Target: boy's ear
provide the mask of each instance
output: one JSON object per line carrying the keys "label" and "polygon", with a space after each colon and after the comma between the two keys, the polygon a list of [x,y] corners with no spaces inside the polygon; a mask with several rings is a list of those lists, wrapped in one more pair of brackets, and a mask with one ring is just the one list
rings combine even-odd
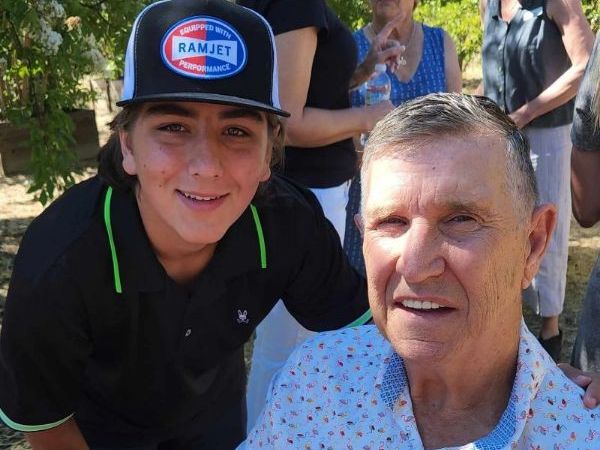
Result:
{"label": "boy's ear", "polygon": [[260,182],[264,182],[268,180],[269,179],[271,175],[271,171],[269,162],[268,160],[265,164],[265,167],[261,176],[260,181]]}
{"label": "boy's ear", "polygon": [[529,234],[529,248],[526,257],[525,266],[521,285],[522,289],[527,288],[538,271],[544,255],[547,249],[554,230],[556,226],[557,216],[557,212],[556,207],[552,204],[545,204],[536,208],[532,215]]}
{"label": "boy's ear", "polygon": [[122,161],[122,165],[125,172],[130,175],[137,175],[137,171],[136,164],[132,149],[129,142],[130,141],[128,132],[124,130],[119,130],[119,136],[120,146],[123,160]]}

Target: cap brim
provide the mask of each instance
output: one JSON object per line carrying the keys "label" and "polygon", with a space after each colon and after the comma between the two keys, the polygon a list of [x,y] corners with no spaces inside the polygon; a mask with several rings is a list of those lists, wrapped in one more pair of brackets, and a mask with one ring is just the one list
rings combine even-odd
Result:
{"label": "cap brim", "polygon": [[117,101],[116,105],[121,107],[123,106],[145,102],[181,101],[220,104],[226,105],[243,106],[271,113],[284,117],[289,117],[290,113],[267,104],[251,100],[233,96],[205,93],[188,93],[170,93],[150,95],[135,97],[133,99]]}

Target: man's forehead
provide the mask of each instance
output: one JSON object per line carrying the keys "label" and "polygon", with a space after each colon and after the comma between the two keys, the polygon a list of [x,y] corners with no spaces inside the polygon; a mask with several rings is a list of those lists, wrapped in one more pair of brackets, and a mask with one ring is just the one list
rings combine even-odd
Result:
{"label": "man's forehead", "polygon": [[475,128],[476,129],[453,132],[430,133],[411,137],[402,138],[396,143],[387,143],[382,145],[385,151],[376,151],[376,153],[409,161],[423,159],[431,159],[437,154],[441,155],[456,153],[462,150],[466,150],[486,154],[492,154],[503,155],[506,148],[506,140],[496,132],[490,130]]}
{"label": "man's forehead", "polygon": [[392,207],[400,202],[408,205],[417,202],[444,209],[487,208],[490,201],[500,193],[505,192],[505,158],[501,140],[483,136],[477,136],[473,139],[449,136],[447,140],[437,139],[413,143],[410,148],[403,148],[396,152],[389,152],[370,162],[363,188],[367,190],[365,210],[379,210]]}
{"label": "man's forehead", "polygon": [[429,165],[437,170],[441,170],[444,166],[453,161],[461,161],[467,169],[474,164],[483,167],[504,168],[507,156],[506,149],[506,142],[500,135],[483,130],[467,132],[463,134],[447,134],[422,136],[399,143],[393,144],[383,144],[380,148],[371,151],[373,155],[368,163],[367,178],[372,170],[372,166],[376,161],[397,160],[411,164]]}

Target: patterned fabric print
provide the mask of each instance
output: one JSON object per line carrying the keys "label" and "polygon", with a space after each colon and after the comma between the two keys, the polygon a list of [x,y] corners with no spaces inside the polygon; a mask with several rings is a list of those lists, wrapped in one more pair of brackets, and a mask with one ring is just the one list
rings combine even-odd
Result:
{"label": "patterned fabric print", "polygon": [[[320,334],[308,341],[295,351],[282,371],[273,381],[267,406],[248,438],[239,448],[258,449],[393,449],[422,450],[423,446],[416,426],[404,363],[374,326],[365,326]],[[452,449],[471,450],[600,450],[600,415],[583,407],[581,389],[568,380],[522,323],[516,378],[508,405],[496,428],[486,437]]]}
{"label": "patterned fabric print", "polygon": [[[392,82],[390,101],[396,106],[403,102],[434,92],[447,92],[445,74],[443,32],[442,28],[432,28],[422,23],[424,39],[422,56],[416,71],[412,78],[406,82],[400,81],[388,68],[387,73]],[[362,63],[368,52],[370,44],[362,28],[353,34],[356,41],[358,50],[358,61]],[[364,89],[357,89],[351,92],[351,102],[353,106],[364,106]]]}

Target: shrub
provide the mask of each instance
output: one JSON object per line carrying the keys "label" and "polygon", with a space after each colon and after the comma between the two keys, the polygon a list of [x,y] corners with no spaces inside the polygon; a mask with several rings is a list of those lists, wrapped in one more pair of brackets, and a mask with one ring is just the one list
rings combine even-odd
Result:
{"label": "shrub", "polygon": [[482,31],[479,13],[478,0],[444,1],[446,0],[428,0],[422,2],[417,8],[415,12],[415,17],[426,24],[441,27],[451,36],[456,46],[460,66],[462,71],[475,55],[479,55],[482,43]]}
{"label": "shrub", "polygon": [[85,75],[111,70],[118,76],[122,66],[122,55],[126,44],[127,32],[136,13],[148,0],[121,2],[110,2],[94,0],[0,0],[0,110],[0,121],[7,121],[29,130],[33,181],[30,191],[36,192],[39,200],[45,203],[61,190],[74,182],[72,174],[76,166],[76,156],[71,148],[73,125],[67,111],[84,106],[92,97],[92,93],[81,81]]}

